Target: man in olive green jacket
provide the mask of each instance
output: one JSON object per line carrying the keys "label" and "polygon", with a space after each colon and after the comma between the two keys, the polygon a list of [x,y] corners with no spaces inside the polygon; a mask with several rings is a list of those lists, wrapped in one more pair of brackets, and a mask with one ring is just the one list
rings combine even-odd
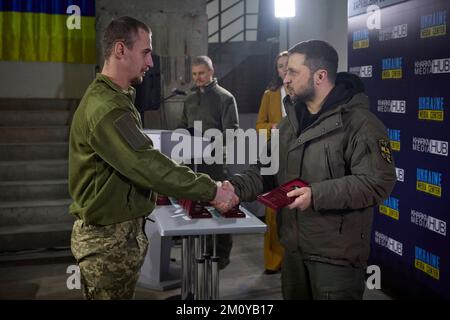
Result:
{"label": "man in olive green jacket", "polygon": [[148,241],[144,232],[144,219],[155,207],[156,192],[179,198],[206,201],[211,201],[215,204],[229,202],[232,196],[230,191],[218,185],[206,175],[193,173],[188,167],[178,165],[154,148],[151,140],[141,132],[142,126],[139,114],[133,105],[135,92],[131,85],[141,83],[146,71],[153,66],[151,58],[151,31],[147,25],[130,17],[122,17],[111,22],[106,29],[103,41],[105,64],[102,71],[88,88],[75,113],[71,127],[69,147],[69,191],[73,201],[69,212],[76,217],[72,233],[71,248],[80,268],[84,294],[87,299],[132,299],[141,266],[147,250]]}
{"label": "man in olive green jacket", "polygon": [[295,202],[277,213],[280,241],[286,249],[282,270],[282,290],[284,299],[361,299],[365,288],[365,269],[369,253],[373,207],[389,196],[396,181],[395,169],[385,127],[369,109],[369,99],[363,92],[363,85],[358,77],[345,73],[337,74],[338,56],[334,48],[324,41],[312,40],[298,44],[289,50],[288,73],[284,80],[289,92],[286,110],[287,116],[279,125],[279,172],[273,176],[261,176],[260,166],[253,166],[247,173],[234,176],[231,181],[240,200],[251,201],[257,196],[293,179],[299,178],[309,183],[309,186],[289,192],[288,197],[295,197]]}
{"label": "man in olive green jacket", "polygon": [[[197,133],[203,135],[206,130],[213,129],[217,129],[223,133],[224,137],[226,129],[238,129],[239,125],[238,115],[238,111],[235,98],[231,93],[219,85],[217,80],[214,76],[214,70],[212,60],[206,56],[198,56],[193,60],[191,68],[193,80],[196,84],[191,88],[192,93],[185,98],[182,117],[179,127],[189,129],[192,133],[195,128],[196,121],[201,123],[201,132]],[[232,236],[228,234],[217,235],[217,256],[219,256],[219,269],[223,269],[229,264],[232,247]],[[228,175],[228,171],[225,164],[202,164],[197,165],[197,171],[208,174],[213,179],[220,181],[227,179]],[[209,253],[212,254],[212,241],[208,240],[208,247]],[[223,151],[226,158],[225,147]]]}

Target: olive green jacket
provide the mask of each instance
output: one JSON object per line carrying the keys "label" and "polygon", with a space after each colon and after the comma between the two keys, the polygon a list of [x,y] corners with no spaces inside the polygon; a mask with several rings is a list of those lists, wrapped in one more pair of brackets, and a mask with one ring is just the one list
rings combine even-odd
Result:
{"label": "olive green jacket", "polygon": [[202,121],[202,127],[203,131],[213,128],[224,132],[227,129],[237,129],[239,126],[237,105],[234,96],[228,91],[219,85],[218,84],[215,78],[210,84],[206,86],[204,92],[202,92],[196,87],[192,88],[192,93],[185,98],[181,122],[179,126],[181,128],[194,128],[194,121]]}
{"label": "olive green jacket", "polygon": [[207,201],[214,199],[216,191],[215,182],[205,175],[195,173],[185,166],[180,166],[154,148],[151,140],[139,130],[142,129],[140,117],[133,104],[135,89],[123,90],[104,75],[99,74],[87,90],[74,115],[70,132],[69,151],[69,192],[73,200],[69,211],[87,224],[107,225],[121,222],[150,214],[155,206],[156,192],[179,198]]}
{"label": "olive green jacket", "polygon": [[[238,129],[239,125],[238,110],[234,96],[229,92],[218,84],[217,79],[213,79],[211,83],[206,86],[203,93],[197,86],[192,88],[192,93],[185,98],[181,122],[178,126],[180,128],[194,128],[194,121],[201,121],[202,125],[202,134],[209,129],[218,129],[224,133],[224,140],[226,139],[225,132],[228,129]],[[216,180],[225,180],[228,175],[227,165],[217,164],[208,165],[206,164],[197,165],[197,170],[207,174]],[[224,158],[224,164],[226,161],[226,149],[223,150]]]}
{"label": "olive green jacket", "polygon": [[278,174],[274,176],[261,176],[259,165],[254,165],[246,173],[233,177],[232,182],[241,201],[254,201],[256,196],[293,179],[300,178],[309,183],[312,191],[312,206],[303,212],[284,208],[277,213],[277,219],[280,241],[287,250],[303,252],[307,259],[341,265],[365,266],[369,255],[373,207],[378,204],[390,194],[396,181],[395,167],[389,151],[382,148],[388,140],[385,127],[369,109],[369,98],[362,93],[358,93],[349,101],[321,114],[317,120],[304,130],[300,131],[294,104],[286,106],[287,116],[279,123],[279,152],[280,166]]}

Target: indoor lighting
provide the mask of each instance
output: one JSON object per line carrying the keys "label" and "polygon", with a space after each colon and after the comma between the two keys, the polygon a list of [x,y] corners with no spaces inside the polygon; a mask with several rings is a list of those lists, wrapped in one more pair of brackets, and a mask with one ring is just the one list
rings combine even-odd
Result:
{"label": "indoor lighting", "polygon": [[295,0],[274,0],[275,2],[275,17],[280,18],[284,18],[295,17],[296,11]]}

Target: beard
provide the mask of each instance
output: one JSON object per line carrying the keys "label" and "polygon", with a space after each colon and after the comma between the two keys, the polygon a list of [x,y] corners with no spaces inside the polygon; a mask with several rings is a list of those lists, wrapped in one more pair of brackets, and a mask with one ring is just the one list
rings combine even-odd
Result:
{"label": "beard", "polygon": [[311,75],[308,81],[307,86],[301,93],[295,94],[294,99],[295,101],[308,102],[314,100],[315,96],[315,94],[313,78]]}

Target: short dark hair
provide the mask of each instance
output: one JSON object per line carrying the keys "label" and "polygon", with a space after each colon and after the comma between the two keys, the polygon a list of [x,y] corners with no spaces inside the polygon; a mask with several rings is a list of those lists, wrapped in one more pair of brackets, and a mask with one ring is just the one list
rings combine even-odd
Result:
{"label": "short dark hair", "polygon": [[112,52],[114,46],[117,41],[123,41],[127,48],[132,49],[136,40],[140,28],[149,33],[151,33],[150,29],[148,25],[134,18],[126,16],[124,16],[113,20],[107,27],[104,34],[102,42],[104,58],[107,60],[110,56]]}
{"label": "short dark hair", "polygon": [[192,62],[192,65],[205,65],[209,70],[213,70],[213,64],[211,59],[207,56],[196,56]]}
{"label": "short dark hair", "polygon": [[336,50],[328,43],[324,41],[318,40],[310,40],[308,41],[300,42],[289,50],[289,55],[296,53],[305,55],[305,60],[304,64],[313,72],[315,72],[320,69],[323,69],[327,71],[330,82],[334,83],[336,79],[337,70],[338,66],[338,55]]}

